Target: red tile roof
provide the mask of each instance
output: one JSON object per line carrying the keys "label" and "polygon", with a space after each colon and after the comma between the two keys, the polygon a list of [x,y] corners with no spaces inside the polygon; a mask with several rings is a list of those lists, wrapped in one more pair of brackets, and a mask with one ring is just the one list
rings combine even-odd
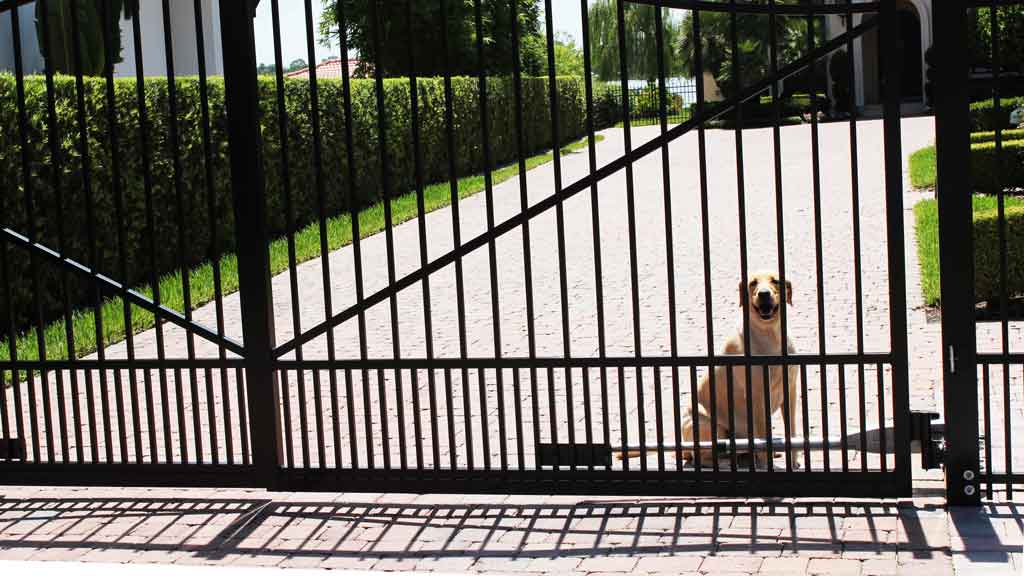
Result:
{"label": "red tile roof", "polygon": [[[342,78],[343,62],[340,58],[333,58],[320,63],[316,67],[316,75],[318,79],[329,78]],[[290,72],[284,75],[289,78],[309,78],[309,67],[303,69]],[[361,63],[359,60],[348,60],[348,69],[350,76],[356,76],[356,70]]]}

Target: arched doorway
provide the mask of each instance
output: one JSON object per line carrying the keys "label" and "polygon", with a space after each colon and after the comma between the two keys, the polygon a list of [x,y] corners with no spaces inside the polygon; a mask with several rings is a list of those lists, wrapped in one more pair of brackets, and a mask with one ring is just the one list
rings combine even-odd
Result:
{"label": "arched doorway", "polygon": [[[909,0],[902,0],[897,3],[898,51],[902,67],[902,73],[898,79],[901,100],[905,102],[923,102],[923,46],[930,44],[930,15],[928,11],[927,4]],[[882,50],[879,28],[872,28],[864,33],[861,39],[856,66],[858,71],[858,96],[862,105],[872,106],[881,104],[883,95],[882,80],[882,66],[894,56]]]}

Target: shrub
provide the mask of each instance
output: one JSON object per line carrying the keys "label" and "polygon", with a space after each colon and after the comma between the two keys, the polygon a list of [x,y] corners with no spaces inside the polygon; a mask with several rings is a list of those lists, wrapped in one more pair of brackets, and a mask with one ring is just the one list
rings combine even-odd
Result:
{"label": "shrub", "polygon": [[848,55],[845,50],[841,50],[834,53],[831,57],[829,69],[831,77],[832,89],[835,105],[835,110],[844,113],[850,113],[851,82],[849,70],[850,70],[850,63]]}
{"label": "shrub", "polygon": [[[140,119],[134,78],[114,81],[123,213],[117,214],[112,186],[114,170],[104,78],[86,78],[84,85],[91,188],[97,262],[90,262],[91,245],[85,199],[85,173],[81,161],[74,78],[58,76],[54,82],[60,162],[50,157],[46,88],[42,77],[27,77],[25,83],[31,186],[39,241],[56,248],[63,227],[66,254],[132,286],[174,269],[183,261],[188,268],[234,248],[234,237],[223,83],[219,78],[208,81],[212,148],[212,186],[207,190],[199,84],[197,78],[178,78],[176,126],[180,139],[178,154],[185,253],[179,255],[178,202],[174,182],[167,80],[152,78],[145,80],[146,120],[155,232],[147,227]],[[270,233],[276,236],[309,223],[319,217],[313,158],[311,100],[308,80],[286,80],[284,94],[288,114],[287,161],[295,222],[288,223],[283,176],[284,158],[279,130],[274,78],[258,79]],[[352,81],[353,125],[357,182],[348,181],[342,82],[322,79],[319,83],[323,176],[327,216],[369,205],[382,198],[375,89],[373,80]],[[0,74],[0,121],[6,128],[0,132],[0,187],[3,191],[2,225],[28,232],[14,77]],[[384,84],[391,194],[396,195],[414,186],[409,81],[391,78]],[[423,171],[427,183],[448,178],[443,80],[423,79],[418,83]],[[483,169],[477,79],[456,77],[453,81],[456,166],[460,177]],[[512,79],[496,77],[489,82],[491,153],[495,165],[513,160],[517,152]],[[524,137],[528,152],[552,145],[547,78],[530,78],[523,81]],[[11,301],[0,304],[0,325],[8,327],[8,310],[13,310],[15,326],[24,326],[35,310],[28,256],[19,249],[13,249],[7,282],[12,288]],[[573,77],[559,79],[560,137],[567,143],[585,131],[583,82]],[[40,296],[44,317],[53,318],[62,308],[58,269],[48,265],[42,267]],[[124,230],[128,264],[127,278],[120,271],[118,228]],[[84,283],[74,280],[69,286],[73,306],[89,294]],[[216,229],[219,242],[214,250],[210,229]],[[55,177],[60,183],[61,203],[53,186]]]}
{"label": "shrub", "polygon": [[[998,199],[991,196],[975,195],[972,200],[974,217],[975,263],[975,296],[977,302],[998,300],[1001,292],[1000,269],[1000,246],[998,234]],[[940,300],[938,205],[936,199],[926,199],[914,205],[916,241],[921,273],[921,285],[926,305],[938,305]],[[1008,296],[1024,294],[1024,201],[1011,196],[1005,198],[1008,275]]]}
{"label": "shrub", "polygon": [[912,186],[916,188],[927,188],[934,187],[936,182],[936,150],[935,146],[928,146],[912,153],[909,159],[910,177]]}
{"label": "shrub", "polygon": [[1009,128],[1009,115],[1013,109],[1024,106],[1024,96],[1019,97],[1007,98],[1000,98],[1000,110],[997,116],[992,98],[970,104],[971,132],[992,131],[998,127]]}
{"label": "shrub", "polygon": [[1024,188],[1024,140],[1003,141],[1001,155],[997,154],[996,143],[992,141],[971,144],[971,176],[974,189],[981,192],[996,193],[1001,189],[1014,188]]}
{"label": "shrub", "polygon": [[593,85],[593,98],[595,130],[614,126],[622,121],[621,88],[617,85],[606,83],[602,83]]}
{"label": "shrub", "polygon": [[[976,210],[974,216],[975,264],[975,288],[977,301],[999,302],[1001,292],[1001,245],[999,240],[998,211],[994,207],[983,210]],[[1008,296],[1024,295],[1024,205],[1014,205],[1005,207],[1007,259],[1007,288]]]}
{"label": "shrub", "polygon": [[[970,158],[970,169],[973,188],[976,192],[995,193],[1002,189],[1024,188],[1024,139],[1008,139],[1002,142],[1001,162],[998,157],[993,135],[990,140],[988,133],[974,133],[972,139]],[[912,185],[917,188],[928,188],[936,185],[936,153],[935,146],[928,146],[913,153],[910,157],[910,172]],[[1003,134],[1020,132],[1008,130]]]}

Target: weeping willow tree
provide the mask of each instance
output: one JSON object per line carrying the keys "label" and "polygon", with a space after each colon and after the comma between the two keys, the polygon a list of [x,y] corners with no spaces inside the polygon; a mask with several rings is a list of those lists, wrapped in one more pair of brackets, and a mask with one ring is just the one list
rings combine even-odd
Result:
{"label": "weeping willow tree", "polygon": [[104,26],[114,32],[111,41],[113,49],[112,62],[116,64],[122,61],[122,48],[119,24],[122,14],[129,20],[138,14],[138,0],[37,0],[36,5],[36,26],[42,55],[50,69],[56,73],[73,74],[77,72],[75,64],[74,37],[78,35],[81,63],[81,73],[86,76],[103,74],[106,61]]}
{"label": "weeping willow tree", "polygon": [[[652,81],[658,77],[655,7],[648,5],[628,2],[623,5],[628,75],[633,79]],[[617,0],[598,0],[589,6],[588,15],[591,32],[591,43],[593,58],[593,70],[602,81],[619,80],[620,76]],[[662,8],[664,61],[667,77],[674,77],[683,71],[680,59],[672,56],[681,42],[682,31],[678,21],[671,16],[672,12],[666,8]]]}

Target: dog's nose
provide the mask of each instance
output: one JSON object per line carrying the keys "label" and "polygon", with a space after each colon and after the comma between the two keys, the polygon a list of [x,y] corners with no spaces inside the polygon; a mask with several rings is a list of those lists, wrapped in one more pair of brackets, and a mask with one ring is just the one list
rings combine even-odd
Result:
{"label": "dog's nose", "polygon": [[761,290],[756,293],[757,302],[759,306],[771,306],[773,298],[770,290]]}

